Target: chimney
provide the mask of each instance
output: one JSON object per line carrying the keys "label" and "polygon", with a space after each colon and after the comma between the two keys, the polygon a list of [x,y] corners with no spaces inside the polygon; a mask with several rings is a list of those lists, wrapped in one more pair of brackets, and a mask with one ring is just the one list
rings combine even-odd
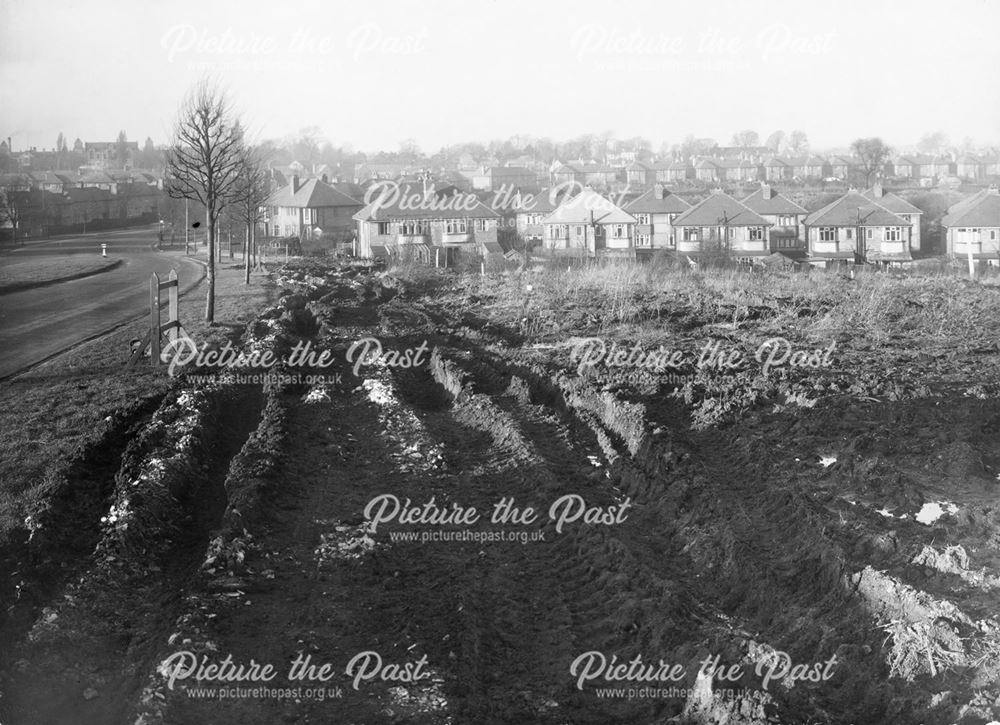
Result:
{"label": "chimney", "polygon": [[300,187],[300,180],[298,175],[294,174],[291,179],[292,193],[297,193]]}
{"label": "chimney", "polygon": [[772,199],[774,195],[772,187],[766,183],[761,184],[762,200],[768,200]]}
{"label": "chimney", "polygon": [[881,183],[876,183],[873,187],[873,196],[876,198],[882,198],[884,195],[884,191]]}
{"label": "chimney", "polygon": [[665,190],[663,184],[655,184],[654,189],[654,197],[657,199],[663,199],[665,195]]}

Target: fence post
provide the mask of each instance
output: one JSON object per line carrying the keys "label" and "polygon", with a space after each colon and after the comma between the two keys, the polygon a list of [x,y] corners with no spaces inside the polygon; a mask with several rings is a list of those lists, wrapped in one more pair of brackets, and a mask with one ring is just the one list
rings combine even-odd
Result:
{"label": "fence post", "polygon": [[154,367],[158,367],[160,363],[160,309],[159,278],[157,274],[153,273],[150,280],[150,348],[151,362]]}
{"label": "fence post", "polygon": [[[178,311],[178,303],[179,287],[178,276],[176,270],[172,269],[169,275],[168,279],[171,285],[168,289],[168,308],[169,318],[171,322],[179,322]],[[176,342],[178,334],[178,329],[176,325],[172,325],[167,333],[172,347]]]}

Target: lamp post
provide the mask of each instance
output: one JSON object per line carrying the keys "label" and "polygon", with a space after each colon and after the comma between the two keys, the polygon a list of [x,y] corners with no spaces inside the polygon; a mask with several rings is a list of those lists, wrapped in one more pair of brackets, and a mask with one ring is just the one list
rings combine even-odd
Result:
{"label": "lamp post", "polygon": [[188,211],[188,201],[189,200],[185,199],[185,255],[189,255],[189,234]]}

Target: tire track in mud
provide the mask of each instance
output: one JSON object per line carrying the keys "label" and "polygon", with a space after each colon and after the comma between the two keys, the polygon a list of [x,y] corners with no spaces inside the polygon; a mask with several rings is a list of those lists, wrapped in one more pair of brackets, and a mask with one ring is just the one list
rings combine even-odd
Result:
{"label": "tire track in mud", "polygon": [[[224,481],[230,459],[239,451],[261,411],[259,390],[216,390],[206,408],[207,418],[197,421],[188,434],[200,441],[192,445],[189,461],[174,469],[161,467],[173,450],[169,430],[173,422],[181,423],[184,415],[177,396],[169,394],[154,416],[143,425],[131,428],[134,435],[123,449],[108,496],[115,501],[112,512],[125,495],[142,521],[136,521],[127,539],[118,538],[126,529],[113,533],[109,515],[91,523],[101,530],[99,540],[66,588],[53,592],[24,642],[15,649],[18,662],[4,683],[5,722],[44,725],[71,722],[98,725],[126,722],[155,649],[155,640],[168,625],[186,583],[200,561],[211,529],[217,524],[225,506]],[[148,481],[160,471],[166,471],[163,490]]]}

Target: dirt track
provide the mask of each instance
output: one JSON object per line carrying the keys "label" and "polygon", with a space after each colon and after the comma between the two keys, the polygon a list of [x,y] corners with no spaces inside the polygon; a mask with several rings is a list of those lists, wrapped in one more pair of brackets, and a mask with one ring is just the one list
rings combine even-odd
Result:
{"label": "dirt track", "polygon": [[[738,425],[696,425],[686,399],[618,379],[574,376],[566,355],[520,345],[518,326],[455,308],[469,293],[421,294],[398,283],[352,272],[321,280],[299,272],[283,279],[294,292],[246,338],[285,351],[303,338],[338,354],[327,385],[289,385],[268,392],[268,411],[282,411],[281,456],[250,458],[245,468],[230,463],[239,445],[208,449],[213,481],[226,480],[229,508],[213,517],[223,532],[201,572],[187,584],[167,588],[157,616],[137,624],[149,646],[112,649],[109,657],[124,657],[134,685],[113,690],[122,668],[64,648],[24,664],[5,688],[11,722],[68,722],[64,706],[33,720],[46,672],[65,662],[85,674],[78,685],[62,682],[68,702],[91,686],[99,695],[77,701],[76,722],[111,722],[98,713],[117,711],[113,722],[222,723],[317,722],[588,723],[710,722],[713,717],[741,723],[985,722],[997,692],[994,605],[1000,531],[994,507],[999,407],[995,397],[905,395],[898,401],[836,394],[816,405],[751,404]],[[206,684],[181,679],[171,690],[155,665],[179,650],[277,666],[276,686],[294,686],[284,676],[296,656],[334,665],[329,697],[195,699],[185,690]],[[373,532],[364,519],[367,504],[381,495],[490,513],[503,497],[540,512],[533,524],[479,522],[470,526],[385,522]],[[680,663],[687,676],[680,682],[612,682],[598,678],[579,688],[570,666],[588,651],[628,661]],[[777,649],[797,663],[838,662],[827,681],[763,686],[753,669]],[[363,365],[357,378],[344,358],[352,341],[376,337],[386,351],[427,347],[423,363],[413,368]],[[344,665],[366,650],[397,664],[426,661],[418,682],[352,681]],[[568,494],[607,514],[606,523],[571,522],[557,532],[548,507]],[[459,530],[523,536],[524,541],[401,541],[393,535]],[[749,674],[712,689],[694,678],[702,659],[714,655]],[[953,501],[959,509],[928,527],[912,520],[925,501]],[[597,688],[695,687],[691,696],[599,694]],[[783,382],[782,394],[836,382],[833,373],[822,381]],[[246,480],[268,479],[259,501],[243,493]],[[256,413],[242,422],[243,440]]]}

